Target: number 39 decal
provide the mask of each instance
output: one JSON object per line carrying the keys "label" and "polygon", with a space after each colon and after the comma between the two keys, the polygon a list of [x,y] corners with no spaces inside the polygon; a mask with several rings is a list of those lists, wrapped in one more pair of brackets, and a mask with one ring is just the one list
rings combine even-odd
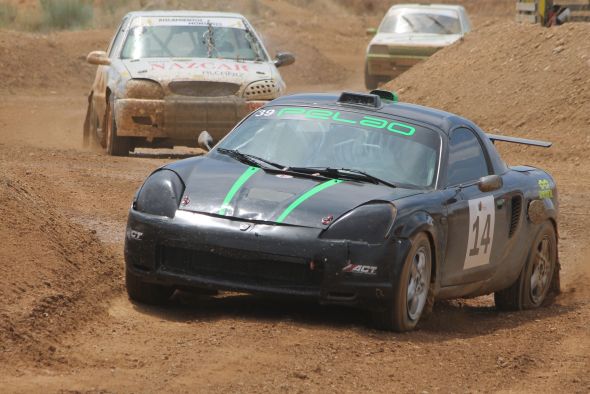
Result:
{"label": "number 39 decal", "polygon": [[494,196],[488,196],[479,199],[469,200],[469,235],[464,265],[464,269],[474,268],[482,265],[489,264],[489,261],[492,248],[495,220]]}

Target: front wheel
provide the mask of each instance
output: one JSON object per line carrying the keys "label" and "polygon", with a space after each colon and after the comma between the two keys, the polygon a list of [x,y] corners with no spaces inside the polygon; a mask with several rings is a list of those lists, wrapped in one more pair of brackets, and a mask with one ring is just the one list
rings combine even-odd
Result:
{"label": "front wheel", "polygon": [[140,276],[134,274],[128,270],[126,270],[126,287],[129,298],[134,301],[152,305],[159,305],[166,302],[174,292],[175,289],[170,287],[154,284],[143,282]]}
{"label": "front wheel", "polygon": [[368,65],[369,64],[365,64],[365,69],[364,73],[365,79],[365,85],[368,90],[373,90],[378,88],[379,80],[380,82],[379,78],[369,74]]}
{"label": "front wheel", "polygon": [[404,263],[402,270],[394,286],[393,299],[389,301],[385,308],[373,312],[373,321],[378,328],[402,332],[414,329],[421,317],[429,300],[432,264],[432,255],[430,243],[426,234],[420,233],[411,239],[412,245]]}
{"label": "front wheel", "polygon": [[541,306],[544,302],[549,292],[558,279],[557,264],[557,240],[554,226],[550,222],[546,222],[541,227],[531,246],[531,249],[527,261],[520,274],[517,280],[508,288],[494,293],[496,307],[501,310],[514,310],[533,309]]}
{"label": "front wheel", "polygon": [[112,102],[107,105],[105,116],[104,128],[106,126],[106,150],[109,155],[116,156],[128,156],[131,149],[131,138],[127,137],[121,137],[117,136],[117,129]]}

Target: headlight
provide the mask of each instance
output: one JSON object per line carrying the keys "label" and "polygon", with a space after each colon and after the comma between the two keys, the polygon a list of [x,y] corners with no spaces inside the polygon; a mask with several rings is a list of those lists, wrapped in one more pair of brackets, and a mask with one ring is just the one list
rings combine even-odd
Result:
{"label": "headlight", "polygon": [[164,98],[164,92],[162,86],[157,82],[151,80],[145,79],[131,79],[126,83],[125,88],[125,98],[142,99],[151,99],[158,100]]}
{"label": "headlight", "polygon": [[134,203],[134,208],[138,211],[149,214],[173,218],[180,203],[180,200],[185,188],[184,184],[175,172],[163,169],[155,172],[147,179],[139,191],[136,199]]}
{"label": "headlight", "polygon": [[243,98],[247,100],[270,100],[278,97],[280,92],[278,91],[280,90],[278,84],[274,80],[270,79],[271,80],[262,80],[253,82],[248,85],[245,89],[243,94]]}
{"label": "headlight", "polygon": [[387,45],[383,45],[375,44],[369,47],[369,53],[372,54],[376,54],[385,55],[389,54],[389,48]]}
{"label": "headlight", "polygon": [[396,208],[392,204],[386,203],[373,203],[361,206],[346,214],[337,220],[326,230],[322,233],[321,238],[357,241],[371,243],[382,243],[388,236],[392,228],[397,212]]}

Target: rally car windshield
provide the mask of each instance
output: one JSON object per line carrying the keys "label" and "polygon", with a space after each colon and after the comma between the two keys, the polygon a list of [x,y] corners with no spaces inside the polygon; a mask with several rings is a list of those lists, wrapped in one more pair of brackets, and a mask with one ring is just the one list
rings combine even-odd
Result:
{"label": "rally car windshield", "polygon": [[260,109],[242,123],[218,145],[218,149],[235,151],[254,156],[285,167],[304,168],[343,168],[357,170],[396,185],[423,188],[433,187],[436,180],[439,156],[440,138],[436,132],[410,123],[398,121],[382,116],[337,110],[303,107],[278,107]]}
{"label": "rally car windshield", "polygon": [[400,9],[394,11],[386,16],[379,29],[379,33],[395,33],[402,34],[415,33],[438,34],[461,34],[461,25],[458,13],[452,10],[444,10],[428,11],[416,9]]}
{"label": "rally car windshield", "polygon": [[265,55],[258,40],[239,18],[142,18],[150,21],[135,21],[129,31],[121,52],[121,59],[158,58],[164,57],[177,58],[215,58],[256,61],[265,61]]}

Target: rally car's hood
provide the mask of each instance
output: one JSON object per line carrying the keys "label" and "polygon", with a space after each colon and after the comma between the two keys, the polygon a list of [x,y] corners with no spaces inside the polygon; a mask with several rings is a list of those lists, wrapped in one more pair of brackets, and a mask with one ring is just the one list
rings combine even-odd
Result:
{"label": "rally car's hood", "polygon": [[430,34],[410,33],[406,34],[392,33],[379,33],[370,43],[374,44],[396,46],[413,46],[420,47],[424,46],[429,47],[442,47],[450,45],[461,38],[463,34]]}
{"label": "rally car's hood", "polygon": [[245,61],[236,61],[228,59],[194,58],[173,59],[169,58],[151,58],[147,59],[127,59],[122,61],[128,71],[131,78],[139,78],[152,79],[164,84],[173,80],[196,80],[233,82],[242,85],[254,81],[273,77],[271,67],[268,63]]}
{"label": "rally car's hood", "polygon": [[247,166],[230,158],[213,158],[209,156],[188,165],[179,164],[168,167],[180,175],[185,183],[186,187],[179,209],[209,214],[220,215],[248,220],[280,223],[319,228],[324,228],[342,215],[359,206],[372,201],[392,201],[396,199],[420,193],[418,190],[391,187],[365,182],[318,179],[281,174]]}

